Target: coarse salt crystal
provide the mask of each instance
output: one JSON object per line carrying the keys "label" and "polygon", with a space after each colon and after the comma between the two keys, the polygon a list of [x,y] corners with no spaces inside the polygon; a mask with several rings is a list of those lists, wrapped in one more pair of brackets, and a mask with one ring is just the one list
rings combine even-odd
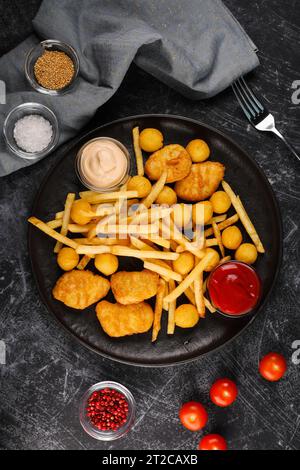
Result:
{"label": "coarse salt crystal", "polygon": [[50,143],[52,138],[53,133],[53,129],[49,121],[43,117],[39,115],[27,115],[17,121],[14,127],[13,135],[18,147],[26,152],[30,153],[34,153],[43,151]]}

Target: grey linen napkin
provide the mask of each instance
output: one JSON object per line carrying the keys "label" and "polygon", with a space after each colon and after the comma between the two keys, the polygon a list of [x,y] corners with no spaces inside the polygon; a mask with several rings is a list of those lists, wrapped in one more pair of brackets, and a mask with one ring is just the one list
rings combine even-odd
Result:
{"label": "grey linen napkin", "polygon": [[[132,61],[146,71],[191,99],[209,98],[228,87],[236,78],[254,69],[259,63],[255,50],[255,46],[240,25],[220,0],[44,0],[38,13],[33,22],[35,33],[13,50],[0,59],[0,79],[6,83],[7,91],[6,105],[0,105],[0,123],[1,129],[5,118],[11,108],[22,103],[32,101],[42,103],[51,108],[57,115],[60,126],[60,144],[74,136],[89,120],[98,108],[108,100],[118,88]],[[27,82],[24,75],[24,62],[26,53],[41,39],[58,39],[70,44],[77,50],[80,60],[80,74],[77,85],[73,91],[60,97],[44,95],[34,91]],[[6,175],[35,162],[21,160],[9,153],[1,134],[0,147],[0,176]]]}

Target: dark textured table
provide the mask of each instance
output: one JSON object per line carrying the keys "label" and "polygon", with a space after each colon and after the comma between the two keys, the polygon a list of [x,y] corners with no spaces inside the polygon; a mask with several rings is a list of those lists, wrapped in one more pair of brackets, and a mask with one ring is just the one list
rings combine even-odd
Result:
{"label": "dark textured table", "polygon": [[[264,311],[249,329],[239,338],[218,352],[186,365],[161,369],[142,369],[118,364],[97,356],[69,337],[47,312],[40,300],[33,280],[27,253],[27,219],[36,192],[46,172],[59,159],[59,152],[44,161],[1,180],[0,271],[0,339],[6,343],[6,365],[0,365],[1,382],[0,397],[0,448],[9,449],[195,449],[201,435],[184,430],[177,419],[180,403],[190,399],[199,399],[207,406],[210,416],[207,431],[218,432],[226,436],[230,449],[300,449],[300,393],[299,364],[292,360],[293,342],[300,339],[299,262],[299,233],[300,213],[299,165],[282,144],[272,136],[258,133],[247,124],[230,90],[206,102],[189,101],[133,66],[115,96],[102,108],[94,119],[95,125],[125,116],[143,113],[170,113],[194,118],[221,129],[233,138],[253,156],[265,172],[276,193],[282,213],[284,232],[284,257],[281,272],[272,297]],[[292,103],[292,83],[299,78],[300,54],[299,40],[300,28],[300,9],[298,0],[225,0],[227,4],[259,47],[261,66],[249,79],[264,97],[277,118],[278,126],[300,151],[300,137],[299,128],[300,106]],[[134,430],[126,437],[111,444],[100,443],[87,436],[81,428],[78,419],[78,400],[89,385],[104,379],[112,379],[123,383],[131,389],[137,400],[138,414]],[[5,53],[31,32],[30,21],[39,6],[39,0],[8,1],[0,0],[0,53]],[[211,382],[222,375],[237,379],[240,399],[229,409],[216,409],[207,398]],[[267,383],[257,375],[258,358],[271,350],[283,352],[288,360],[289,368],[285,379],[276,384]]]}

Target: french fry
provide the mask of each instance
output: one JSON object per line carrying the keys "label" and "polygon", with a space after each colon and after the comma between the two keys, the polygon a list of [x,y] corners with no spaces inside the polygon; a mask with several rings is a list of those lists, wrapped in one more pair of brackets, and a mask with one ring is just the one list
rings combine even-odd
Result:
{"label": "french fry", "polygon": [[[168,294],[169,290],[169,281],[167,280],[165,284],[165,288],[164,295],[166,296]],[[169,304],[164,302],[164,299],[163,302],[163,311],[164,309],[167,313],[169,309]]]}
{"label": "french fry", "polygon": [[189,251],[193,254],[198,258],[203,258],[205,254],[205,250],[198,249],[176,228],[175,224],[172,224],[172,226],[166,224],[164,221],[160,221],[160,230],[162,234],[162,237],[169,238],[177,243],[183,247],[183,251]]}
{"label": "french fry", "polygon": [[131,235],[130,236],[130,240],[133,246],[138,249],[141,250],[157,251],[157,250],[148,244],[138,238]]}
{"label": "french fry", "polygon": [[79,192],[79,195],[81,199],[85,199],[99,195],[100,193],[95,191],[87,190],[85,191]]}
{"label": "french fry", "polygon": [[[194,292],[194,286],[192,285],[184,292],[187,297],[193,305],[196,305],[195,297]],[[206,308],[212,313],[216,312],[216,310],[212,305],[208,299],[204,296],[204,303]]]}
{"label": "french fry", "polygon": [[224,247],[222,241],[221,233],[220,230],[217,225],[216,222],[213,221],[212,224],[212,226],[216,240],[220,250],[222,257],[226,256],[225,255],[225,252]]}
{"label": "french fry", "polygon": [[77,269],[80,270],[84,270],[87,265],[91,259],[91,256],[85,255],[84,255],[79,262],[77,266]]}
{"label": "french fry", "polygon": [[135,250],[127,247],[121,246],[112,246],[111,249],[112,254],[119,256],[135,257],[141,259],[152,259],[171,260],[175,260],[177,259],[179,255],[175,253],[170,252],[152,251],[146,251]]}
{"label": "french fry", "polygon": [[102,226],[98,225],[96,229],[96,234],[133,234],[146,235],[158,233],[160,227],[155,223],[151,225],[135,225],[131,224],[127,225],[106,225]]}
{"label": "french fry", "polygon": [[216,312],[216,308],[212,306],[212,305],[209,300],[205,297],[204,298],[204,302],[205,306],[211,313],[215,313]]}
{"label": "french fry", "polygon": [[68,231],[72,233],[88,233],[91,229],[92,228],[96,226],[96,224],[87,224],[85,225],[73,224],[72,223],[68,225]]}
{"label": "french fry", "polygon": [[224,257],[220,260],[219,265],[229,261],[231,260],[231,256],[227,256],[225,257]]}
{"label": "french fry", "polygon": [[144,264],[144,268],[150,270],[159,274],[166,279],[171,280],[171,279],[180,282],[182,281],[182,276],[169,268],[170,267],[167,268],[158,264],[151,262],[145,261]]}
{"label": "french fry", "polygon": [[265,250],[257,232],[256,232],[255,228],[248,215],[239,197],[236,196],[236,195],[228,183],[222,180],[222,185],[224,190],[228,195],[245,229],[252,240],[257,249],[258,253],[264,253]]}
{"label": "french fry", "polygon": [[213,239],[206,239],[205,244],[206,247],[209,247],[218,245],[217,239],[215,238],[211,238]]}
{"label": "french fry", "polygon": [[99,204],[94,210],[93,214],[98,217],[102,217],[116,213],[116,208],[112,205]]}
{"label": "french fry", "polygon": [[102,246],[79,245],[78,245],[77,244],[76,251],[79,254],[90,255],[88,256],[99,254],[110,253],[112,248],[109,246],[102,245]]}
{"label": "french fry", "polygon": [[[66,198],[64,211],[62,219],[62,224],[60,232],[62,236],[67,236],[68,231],[68,227],[70,219],[70,216],[72,205],[75,199],[75,194],[73,193],[69,193]],[[54,253],[58,253],[62,247],[62,243],[63,242],[57,241],[54,248]]]}
{"label": "french fry", "polygon": [[55,215],[55,219],[57,220],[62,219],[64,211],[59,211],[61,212],[57,212]]}
{"label": "french fry", "polygon": [[[234,214],[234,215],[230,217],[224,221],[218,224],[218,227],[220,231],[232,225],[238,221],[239,219],[239,218],[238,214]],[[205,235],[205,237],[210,237],[208,236],[214,235],[213,228],[208,228],[210,229],[206,229],[204,233]]]}
{"label": "french fry", "polygon": [[178,298],[195,280],[199,275],[209,264],[212,260],[214,256],[214,253],[208,252],[200,261],[194,268],[178,286],[168,295],[165,299],[166,302],[170,302]]}
{"label": "french fry", "polygon": [[161,279],[160,280],[158,290],[156,295],[156,299],[154,315],[153,327],[152,336],[152,342],[155,342],[158,336],[158,334],[161,328],[161,319],[163,307],[163,302],[165,287],[165,281]]}
{"label": "french fry", "polygon": [[[166,182],[167,176],[167,171],[164,171],[157,182],[153,185],[151,191],[147,197],[142,200],[141,205],[147,208],[149,208],[155,201],[162,190]],[[139,209],[137,209],[138,213]]]}
{"label": "french fry", "polygon": [[54,229],[58,228],[62,226],[62,219],[58,219],[56,220],[52,220],[48,222],[47,223],[47,224],[50,228]]}
{"label": "french fry", "polygon": [[187,297],[191,304],[196,305],[195,296],[193,290],[192,291],[191,287],[188,287],[184,292],[185,296]]}
{"label": "french fry", "polygon": [[211,225],[213,221],[217,223],[219,223],[225,221],[227,218],[227,214],[223,214],[221,215],[215,216],[211,219],[204,225]]}
{"label": "french fry", "polygon": [[162,219],[168,216],[173,212],[173,208],[155,207],[138,213],[132,217],[128,217],[127,219],[128,223],[136,224],[137,223],[141,224],[144,223],[152,223],[160,219]]}
{"label": "french fry", "polygon": [[137,171],[137,175],[142,176],[144,176],[144,170],[143,157],[139,142],[139,127],[135,127],[132,131],[133,139],[133,143],[136,160]]}
{"label": "french fry", "polygon": [[92,239],[82,238],[74,238],[73,241],[80,245],[101,246],[110,246],[114,245],[129,246],[130,242],[128,237],[123,239],[106,237],[104,238],[96,237]]}
{"label": "french fry", "polygon": [[196,307],[200,317],[203,318],[205,317],[205,308],[203,290],[203,272],[201,272],[194,282],[194,291]]}
{"label": "french fry", "polygon": [[136,191],[117,191],[119,192],[104,193],[88,196],[85,197],[85,200],[91,204],[97,204],[105,202],[109,202],[121,199],[128,198],[126,199],[137,198],[138,196],[138,192]]}
{"label": "french fry", "polygon": [[70,247],[76,250],[78,246],[78,244],[72,240],[65,236],[57,232],[51,228],[45,223],[43,222],[39,219],[35,217],[30,217],[28,220],[29,222],[45,233],[49,236],[60,242],[65,245]]}
{"label": "french fry", "polygon": [[[176,298],[175,300],[169,303],[168,306],[169,306],[168,311],[168,317],[167,334],[170,335],[174,334],[175,328],[175,318],[176,302]],[[174,290],[175,288],[175,284],[174,280],[170,279],[169,284],[169,290],[170,292]]]}
{"label": "french fry", "polygon": [[150,236],[144,237],[148,240],[153,243],[169,250],[170,248],[170,241],[165,239],[164,239],[158,235],[153,235],[155,236]]}

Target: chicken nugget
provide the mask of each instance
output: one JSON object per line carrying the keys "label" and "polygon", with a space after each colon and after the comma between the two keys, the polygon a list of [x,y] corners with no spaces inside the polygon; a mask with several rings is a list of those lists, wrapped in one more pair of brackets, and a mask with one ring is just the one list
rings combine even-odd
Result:
{"label": "chicken nugget", "polygon": [[104,331],[111,337],[118,337],[147,332],[152,327],[154,314],[151,306],[144,302],[131,305],[123,305],[116,303],[114,304],[104,300],[98,303],[96,307],[96,311],[97,317]]}
{"label": "chicken nugget", "polygon": [[193,164],[189,175],[175,184],[175,190],[178,196],[184,200],[192,202],[196,202],[204,200],[210,197],[216,190],[224,177],[225,169],[224,165],[218,162],[205,162],[203,163]]}
{"label": "chicken nugget", "polygon": [[53,297],[62,302],[69,307],[82,310],[97,302],[107,295],[110,288],[110,282],[106,279],[89,271],[72,270],[64,274],[58,279],[54,288],[53,289]]}
{"label": "chicken nugget", "polygon": [[149,270],[142,270],[144,271],[129,272],[121,271],[112,275],[111,278],[111,288],[117,302],[124,305],[131,304],[135,304],[152,297],[157,294],[159,279],[159,275]]}
{"label": "chicken nugget", "polygon": [[172,144],[166,146],[152,154],[145,163],[145,172],[151,180],[158,180],[162,174],[164,170],[167,170],[167,178],[166,182],[170,183],[178,181],[185,177],[189,174],[191,168],[192,162],[191,158],[187,151],[180,145],[176,144]]}

